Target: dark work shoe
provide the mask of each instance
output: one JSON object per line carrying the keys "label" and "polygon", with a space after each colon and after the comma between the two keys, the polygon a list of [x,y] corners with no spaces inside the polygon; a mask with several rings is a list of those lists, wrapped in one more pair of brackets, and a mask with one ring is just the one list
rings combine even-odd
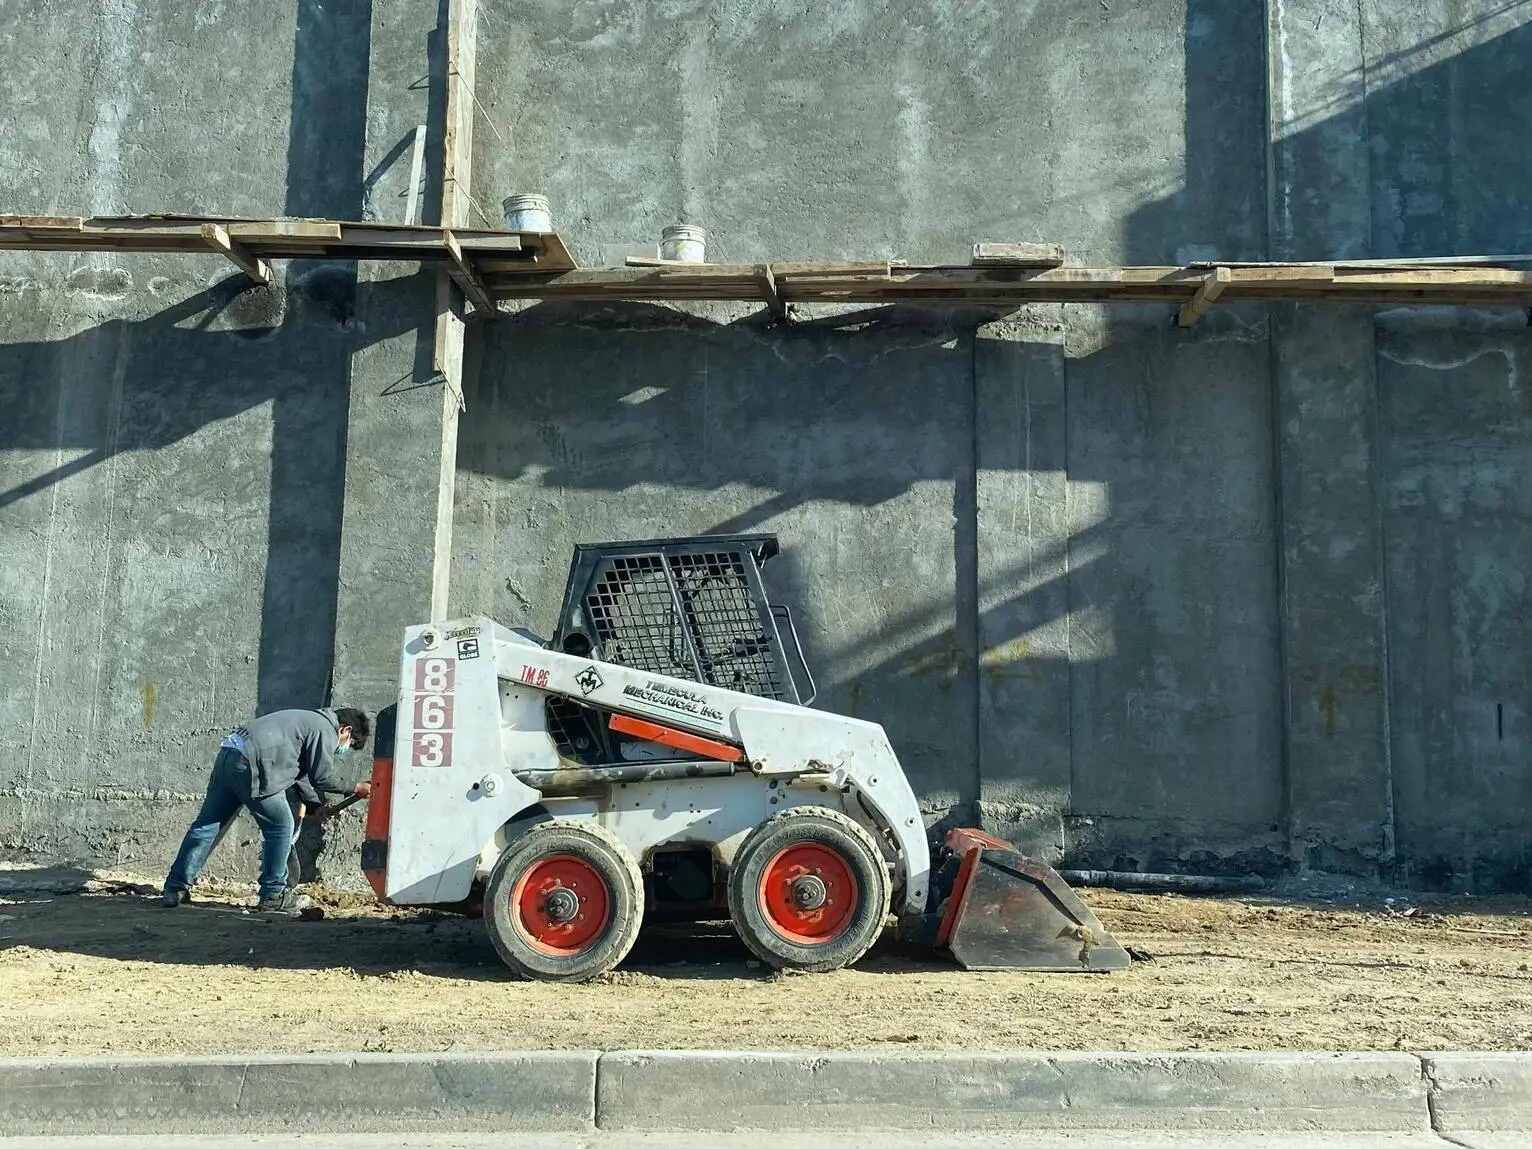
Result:
{"label": "dark work shoe", "polygon": [[257,907],[258,912],[295,917],[311,904],[311,899],[290,889],[278,896],[259,899]]}
{"label": "dark work shoe", "polygon": [[189,891],[185,889],[178,889],[166,888],[164,892],[163,905],[167,908],[174,908],[191,902]]}

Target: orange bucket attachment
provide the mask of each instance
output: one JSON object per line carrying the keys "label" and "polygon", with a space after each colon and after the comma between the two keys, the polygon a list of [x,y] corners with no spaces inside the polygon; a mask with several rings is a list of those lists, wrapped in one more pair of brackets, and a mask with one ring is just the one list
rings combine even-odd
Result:
{"label": "orange bucket attachment", "polygon": [[1131,958],[1054,869],[1016,851],[1010,844],[974,829],[961,828],[950,831],[945,842],[958,866],[935,939],[938,946],[945,945],[962,967],[975,970],[1106,971],[1128,968]]}

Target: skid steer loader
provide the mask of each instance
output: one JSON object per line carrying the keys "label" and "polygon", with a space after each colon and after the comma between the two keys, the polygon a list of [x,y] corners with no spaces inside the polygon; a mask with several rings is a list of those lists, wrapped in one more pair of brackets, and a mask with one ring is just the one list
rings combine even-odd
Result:
{"label": "skid steer loader", "polygon": [[815,690],[789,611],[766,595],[761,568],[779,550],[775,535],[754,534],[576,546],[557,626],[550,640],[479,616],[414,626],[404,633],[397,705],[380,715],[362,865],[377,895],[392,904],[480,907],[493,944],[511,969],[528,978],[576,982],[607,972],[629,953],[644,917],[704,920],[728,917],[749,949],[772,967],[823,972],[856,962],[879,937],[893,913],[900,935],[939,948],[969,969],[1110,970],[1128,966],[1130,957],[1051,868],[976,830],[956,829],[932,843],[913,792],[881,725],[808,708]]}

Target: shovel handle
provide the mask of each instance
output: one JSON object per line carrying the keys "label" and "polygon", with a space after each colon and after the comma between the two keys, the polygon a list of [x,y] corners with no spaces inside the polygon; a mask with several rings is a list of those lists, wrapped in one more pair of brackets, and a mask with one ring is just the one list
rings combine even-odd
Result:
{"label": "shovel handle", "polygon": [[324,815],[328,817],[338,814],[357,802],[362,800],[362,796],[353,794],[335,805],[322,808]]}

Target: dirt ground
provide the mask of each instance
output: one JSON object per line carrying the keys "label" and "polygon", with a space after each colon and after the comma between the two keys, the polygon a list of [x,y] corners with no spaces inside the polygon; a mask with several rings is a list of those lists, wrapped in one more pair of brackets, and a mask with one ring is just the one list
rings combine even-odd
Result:
{"label": "dirt ground", "polygon": [[1532,901],[1449,899],[1351,906],[1084,891],[1085,898],[1120,942],[1145,950],[1153,959],[1111,975],[973,973],[884,944],[850,971],[785,977],[760,968],[725,926],[651,927],[622,968],[596,983],[567,987],[515,981],[498,961],[479,921],[430,913],[386,911],[348,896],[329,897],[323,921],[265,920],[246,912],[237,890],[205,892],[199,904],[166,911],[146,886],[113,876],[59,885],[77,892],[0,892],[0,1055],[228,1053],[312,1051],[419,1051],[556,1048],[1255,1049],[1532,1049]]}

